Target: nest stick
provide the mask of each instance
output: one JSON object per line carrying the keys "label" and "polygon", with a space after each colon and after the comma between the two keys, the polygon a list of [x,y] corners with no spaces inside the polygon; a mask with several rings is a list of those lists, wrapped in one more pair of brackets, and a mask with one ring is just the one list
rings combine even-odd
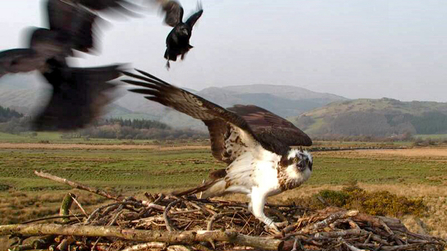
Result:
{"label": "nest stick", "polygon": [[173,232],[175,229],[174,225],[173,227],[170,220],[168,216],[169,210],[174,206],[180,202],[182,201],[178,199],[170,203],[165,209],[163,214],[163,218],[165,222],[167,230],[170,232]]}
{"label": "nest stick", "polygon": [[18,224],[16,225],[6,225],[0,226],[0,236],[7,235],[18,234],[30,236],[49,235],[81,236],[94,237],[111,237],[139,242],[163,242],[171,244],[192,244],[196,242],[200,242],[212,240],[219,241],[224,241],[244,246],[250,246],[256,248],[261,248],[265,250],[281,250],[283,244],[282,240],[263,237],[255,237],[236,233],[238,232],[228,231],[180,231],[176,232],[156,231],[129,229],[125,229],[113,226],[71,226],[55,224],[34,224],[26,225]]}
{"label": "nest stick", "polygon": [[71,186],[71,187],[87,191],[93,193],[97,194],[106,198],[118,201],[122,201],[123,197],[120,195],[114,195],[103,190],[85,185],[75,182],[71,181],[67,179],[63,178],[50,174],[44,172],[34,171],[34,174],[40,177],[48,179]]}
{"label": "nest stick", "polygon": [[160,250],[164,250],[167,248],[167,244],[166,243],[158,242],[149,242],[147,243],[139,244],[132,246],[126,248],[121,251],[142,251],[155,249]]}

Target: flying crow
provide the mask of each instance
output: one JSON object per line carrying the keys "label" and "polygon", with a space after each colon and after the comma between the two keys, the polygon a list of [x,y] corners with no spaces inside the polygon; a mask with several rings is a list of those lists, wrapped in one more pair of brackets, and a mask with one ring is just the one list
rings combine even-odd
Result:
{"label": "flying crow", "polygon": [[166,50],[164,56],[167,60],[167,67],[170,67],[169,60],[176,61],[178,56],[180,55],[183,61],[185,55],[193,46],[190,45],[189,41],[191,37],[192,33],[193,26],[201,16],[203,12],[201,5],[199,5],[197,12],[192,15],[183,23],[183,15],[184,11],[182,7],[178,1],[174,0],[153,0],[161,5],[162,9],[165,13],[165,23],[173,28],[167,37],[166,42],[167,49]]}
{"label": "flying crow", "polygon": [[124,5],[127,0],[48,0],[46,4],[48,21],[48,28],[36,28],[29,32],[30,36],[28,48],[13,49],[0,52],[0,77],[6,74],[28,72],[38,70],[52,87],[52,95],[32,123],[34,130],[69,130],[81,128],[90,123],[102,113],[104,108],[113,98],[112,93],[116,85],[109,82],[120,76],[120,65],[115,65],[93,68],[74,68],[67,65],[66,58],[72,56],[75,51],[90,52],[95,46],[94,24],[99,17],[96,12],[111,9],[128,13]]}

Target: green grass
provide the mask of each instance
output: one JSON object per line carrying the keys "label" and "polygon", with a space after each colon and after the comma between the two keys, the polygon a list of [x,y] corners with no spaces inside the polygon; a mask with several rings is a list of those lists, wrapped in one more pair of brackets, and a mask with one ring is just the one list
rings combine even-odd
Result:
{"label": "green grass", "polygon": [[[52,149],[0,149],[0,185],[26,191],[68,188],[62,185],[35,177],[33,170],[42,170],[63,177],[95,186],[108,187],[124,190],[166,190],[190,186],[200,183],[208,174],[210,170],[225,167],[222,163],[216,161],[207,149],[197,150],[179,150],[165,151],[132,149],[128,150],[117,149],[95,150],[74,149],[70,150]],[[364,183],[377,184],[419,184],[442,185],[443,180],[435,177],[446,177],[447,169],[446,160],[435,158],[383,157],[358,157],[352,156],[347,152],[314,153],[314,171],[311,178],[305,185],[346,184],[353,180]]]}
{"label": "green grass", "polygon": [[216,167],[216,163],[208,151],[204,150],[165,151],[161,152],[145,150],[40,150],[0,150],[0,184],[8,185],[20,190],[61,189],[65,186],[38,178],[33,174],[33,170],[40,170],[52,173],[63,177],[97,186],[136,190],[145,189],[162,189],[173,188],[196,184],[206,177],[209,170]]}
{"label": "green grass", "polygon": [[416,138],[427,139],[442,140],[447,139],[447,134],[418,134],[413,136]]}
{"label": "green grass", "polygon": [[0,143],[44,143],[67,144],[126,144],[130,142],[133,144],[153,144],[155,140],[133,140],[105,139],[93,138],[89,139],[81,138],[62,138],[63,133],[53,132],[38,132],[36,136],[28,132],[19,134],[14,134],[4,133],[0,132]]}

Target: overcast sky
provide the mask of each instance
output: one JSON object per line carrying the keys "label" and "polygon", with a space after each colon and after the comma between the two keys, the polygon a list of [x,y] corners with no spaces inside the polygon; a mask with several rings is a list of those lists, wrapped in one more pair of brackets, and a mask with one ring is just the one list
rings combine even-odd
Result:
{"label": "overcast sky", "polygon": [[[276,84],[300,86],[315,91],[332,93],[351,98],[375,98],[388,97],[403,100],[425,100],[447,102],[447,1],[442,0],[258,0],[202,0],[204,14],[194,28],[191,43],[194,47],[187,55],[185,61],[172,63],[170,72],[166,70],[163,55],[165,48],[165,38],[171,28],[162,24],[162,18],[155,12],[148,12],[144,18],[111,21],[111,25],[102,29],[102,42],[98,55],[83,55],[82,59],[73,60],[75,65],[89,66],[125,62],[154,74],[174,84],[198,90],[212,86],[220,86],[254,84]],[[44,24],[42,2],[37,0],[3,0],[0,10],[0,50],[18,47],[25,44],[24,29],[29,26],[40,26]],[[181,0],[185,10],[185,16],[189,16],[196,8],[196,0]]]}

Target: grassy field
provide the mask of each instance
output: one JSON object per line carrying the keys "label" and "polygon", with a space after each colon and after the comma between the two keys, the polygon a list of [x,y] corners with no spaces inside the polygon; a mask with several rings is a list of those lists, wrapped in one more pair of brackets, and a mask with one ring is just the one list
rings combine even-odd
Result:
{"label": "grassy field", "polygon": [[[0,224],[23,222],[28,219],[56,213],[61,200],[66,193],[73,190],[66,186],[36,177],[32,171],[40,170],[83,183],[120,193],[132,195],[147,192],[164,192],[196,185],[206,178],[210,170],[223,168],[224,164],[216,161],[211,155],[207,146],[179,147],[164,145],[127,144],[117,145],[76,144],[80,142],[67,141],[62,144],[0,144]],[[363,189],[374,191],[385,190],[401,195],[424,198],[430,209],[428,214],[421,219],[428,226],[421,230],[417,219],[410,217],[403,218],[412,229],[423,231],[447,238],[447,148],[433,148],[426,148],[395,150],[377,150],[329,152],[314,152],[314,169],[311,179],[302,187],[282,194],[271,199],[271,201],[283,201],[296,197],[305,197],[324,189],[340,189],[345,185],[357,181]],[[96,196],[75,190],[81,202],[88,209],[104,200]],[[352,143],[326,142],[325,146],[352,146]],[[372,143],[357,143],[353,146],[367,145]],[[0,135],[3,140],[5,135]]]}
{"label": "grassy field", "polygon": [[418,138],[420,138],[426,140],[424,139],[441,140],[447,140],[447,134],[418,134],[413,137]]}

